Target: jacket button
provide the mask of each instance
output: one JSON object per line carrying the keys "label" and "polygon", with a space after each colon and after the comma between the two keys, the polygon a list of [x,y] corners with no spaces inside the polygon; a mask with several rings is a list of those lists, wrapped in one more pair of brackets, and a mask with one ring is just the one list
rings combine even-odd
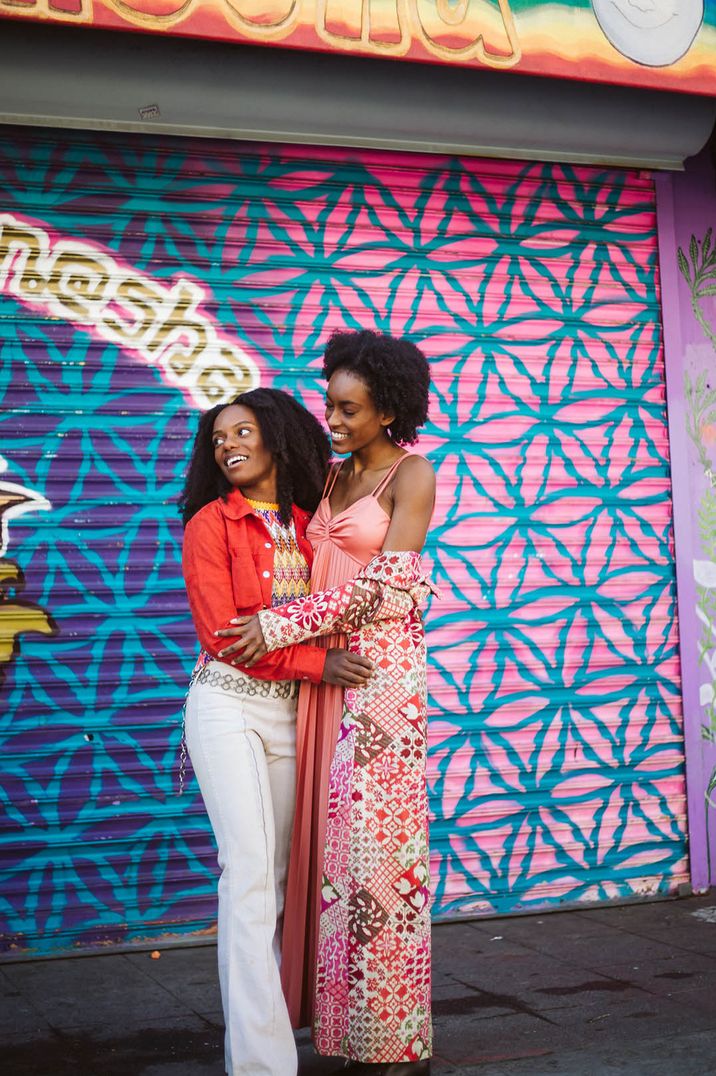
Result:
{"label": "jacket button", "polygon": [[271,549],[272,547],[272,546],[270,542],[266,542],[265,544],[265,548],[267,549]]}
{"label": "jacket button", "polygon": [[262,574],[264,578],[268,578],[270,577],[270,573],[268,570],[264,570]]}

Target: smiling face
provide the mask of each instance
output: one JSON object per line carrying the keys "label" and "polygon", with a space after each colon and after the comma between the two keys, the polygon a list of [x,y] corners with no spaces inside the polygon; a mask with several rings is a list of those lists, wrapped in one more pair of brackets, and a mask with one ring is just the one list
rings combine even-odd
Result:
{"label": "smiling face", "polygon": [[331,377],[328,384],[325,413],[334,451],[341,454],[359,451],[380,442],[390,442],[387,428],[396,416],[385,415],[377,410],[366,382],[344,369],[337,369]]}
{"label": "smiling face", "polygon": [[212,442],[216,464],[232,486],[240,489],[243,494],[255,499],[276,502],[276,462],[264,444],[260,429],[254,414],[249,408],[239,404],[232,404],[223,409],[215,418],[212,435]]}

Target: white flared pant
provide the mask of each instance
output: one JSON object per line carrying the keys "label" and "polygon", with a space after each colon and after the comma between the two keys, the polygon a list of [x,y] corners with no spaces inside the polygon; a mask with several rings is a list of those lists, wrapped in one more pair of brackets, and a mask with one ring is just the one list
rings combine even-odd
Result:
{"label": "white flared pant", "polygon": [[225,1024],[225,1065],[231,1076],[296,1076],[297,1052],[279,979],[280,931],[295,794],[295,699],[243,694],[226,688],[234,671],[223,663],[213,663],[205,668],[203,682],[192,683],[186,704],[186,736],[188,749],[218,846],[218,861],[221,872],[218,888],[218,965]]}

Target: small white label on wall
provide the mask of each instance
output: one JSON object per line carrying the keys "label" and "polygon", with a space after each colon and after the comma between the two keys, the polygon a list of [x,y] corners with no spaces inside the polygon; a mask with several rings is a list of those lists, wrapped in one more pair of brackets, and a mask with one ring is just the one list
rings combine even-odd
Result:
{"label": "small white label on wall", "polygon": [[716,562],[708,560],[694,560],[694,575],[696,583],[709,589],[716,588]]}
{"label": "small white label on wall", "polygon": [[706,706],[713,702],[715,695],[713,684],[708,683],[700,685],[699,701],[702,706]]}

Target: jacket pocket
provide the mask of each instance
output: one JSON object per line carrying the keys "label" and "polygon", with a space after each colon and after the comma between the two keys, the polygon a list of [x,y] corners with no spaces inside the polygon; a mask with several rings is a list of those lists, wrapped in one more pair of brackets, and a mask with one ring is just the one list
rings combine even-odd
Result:
{"label": "jacket pocket", "polygon": [[231,551],[231,572],[234,603],[238,609],[261,607],[263,603],[260,583],[254,559],[250,550]]}

